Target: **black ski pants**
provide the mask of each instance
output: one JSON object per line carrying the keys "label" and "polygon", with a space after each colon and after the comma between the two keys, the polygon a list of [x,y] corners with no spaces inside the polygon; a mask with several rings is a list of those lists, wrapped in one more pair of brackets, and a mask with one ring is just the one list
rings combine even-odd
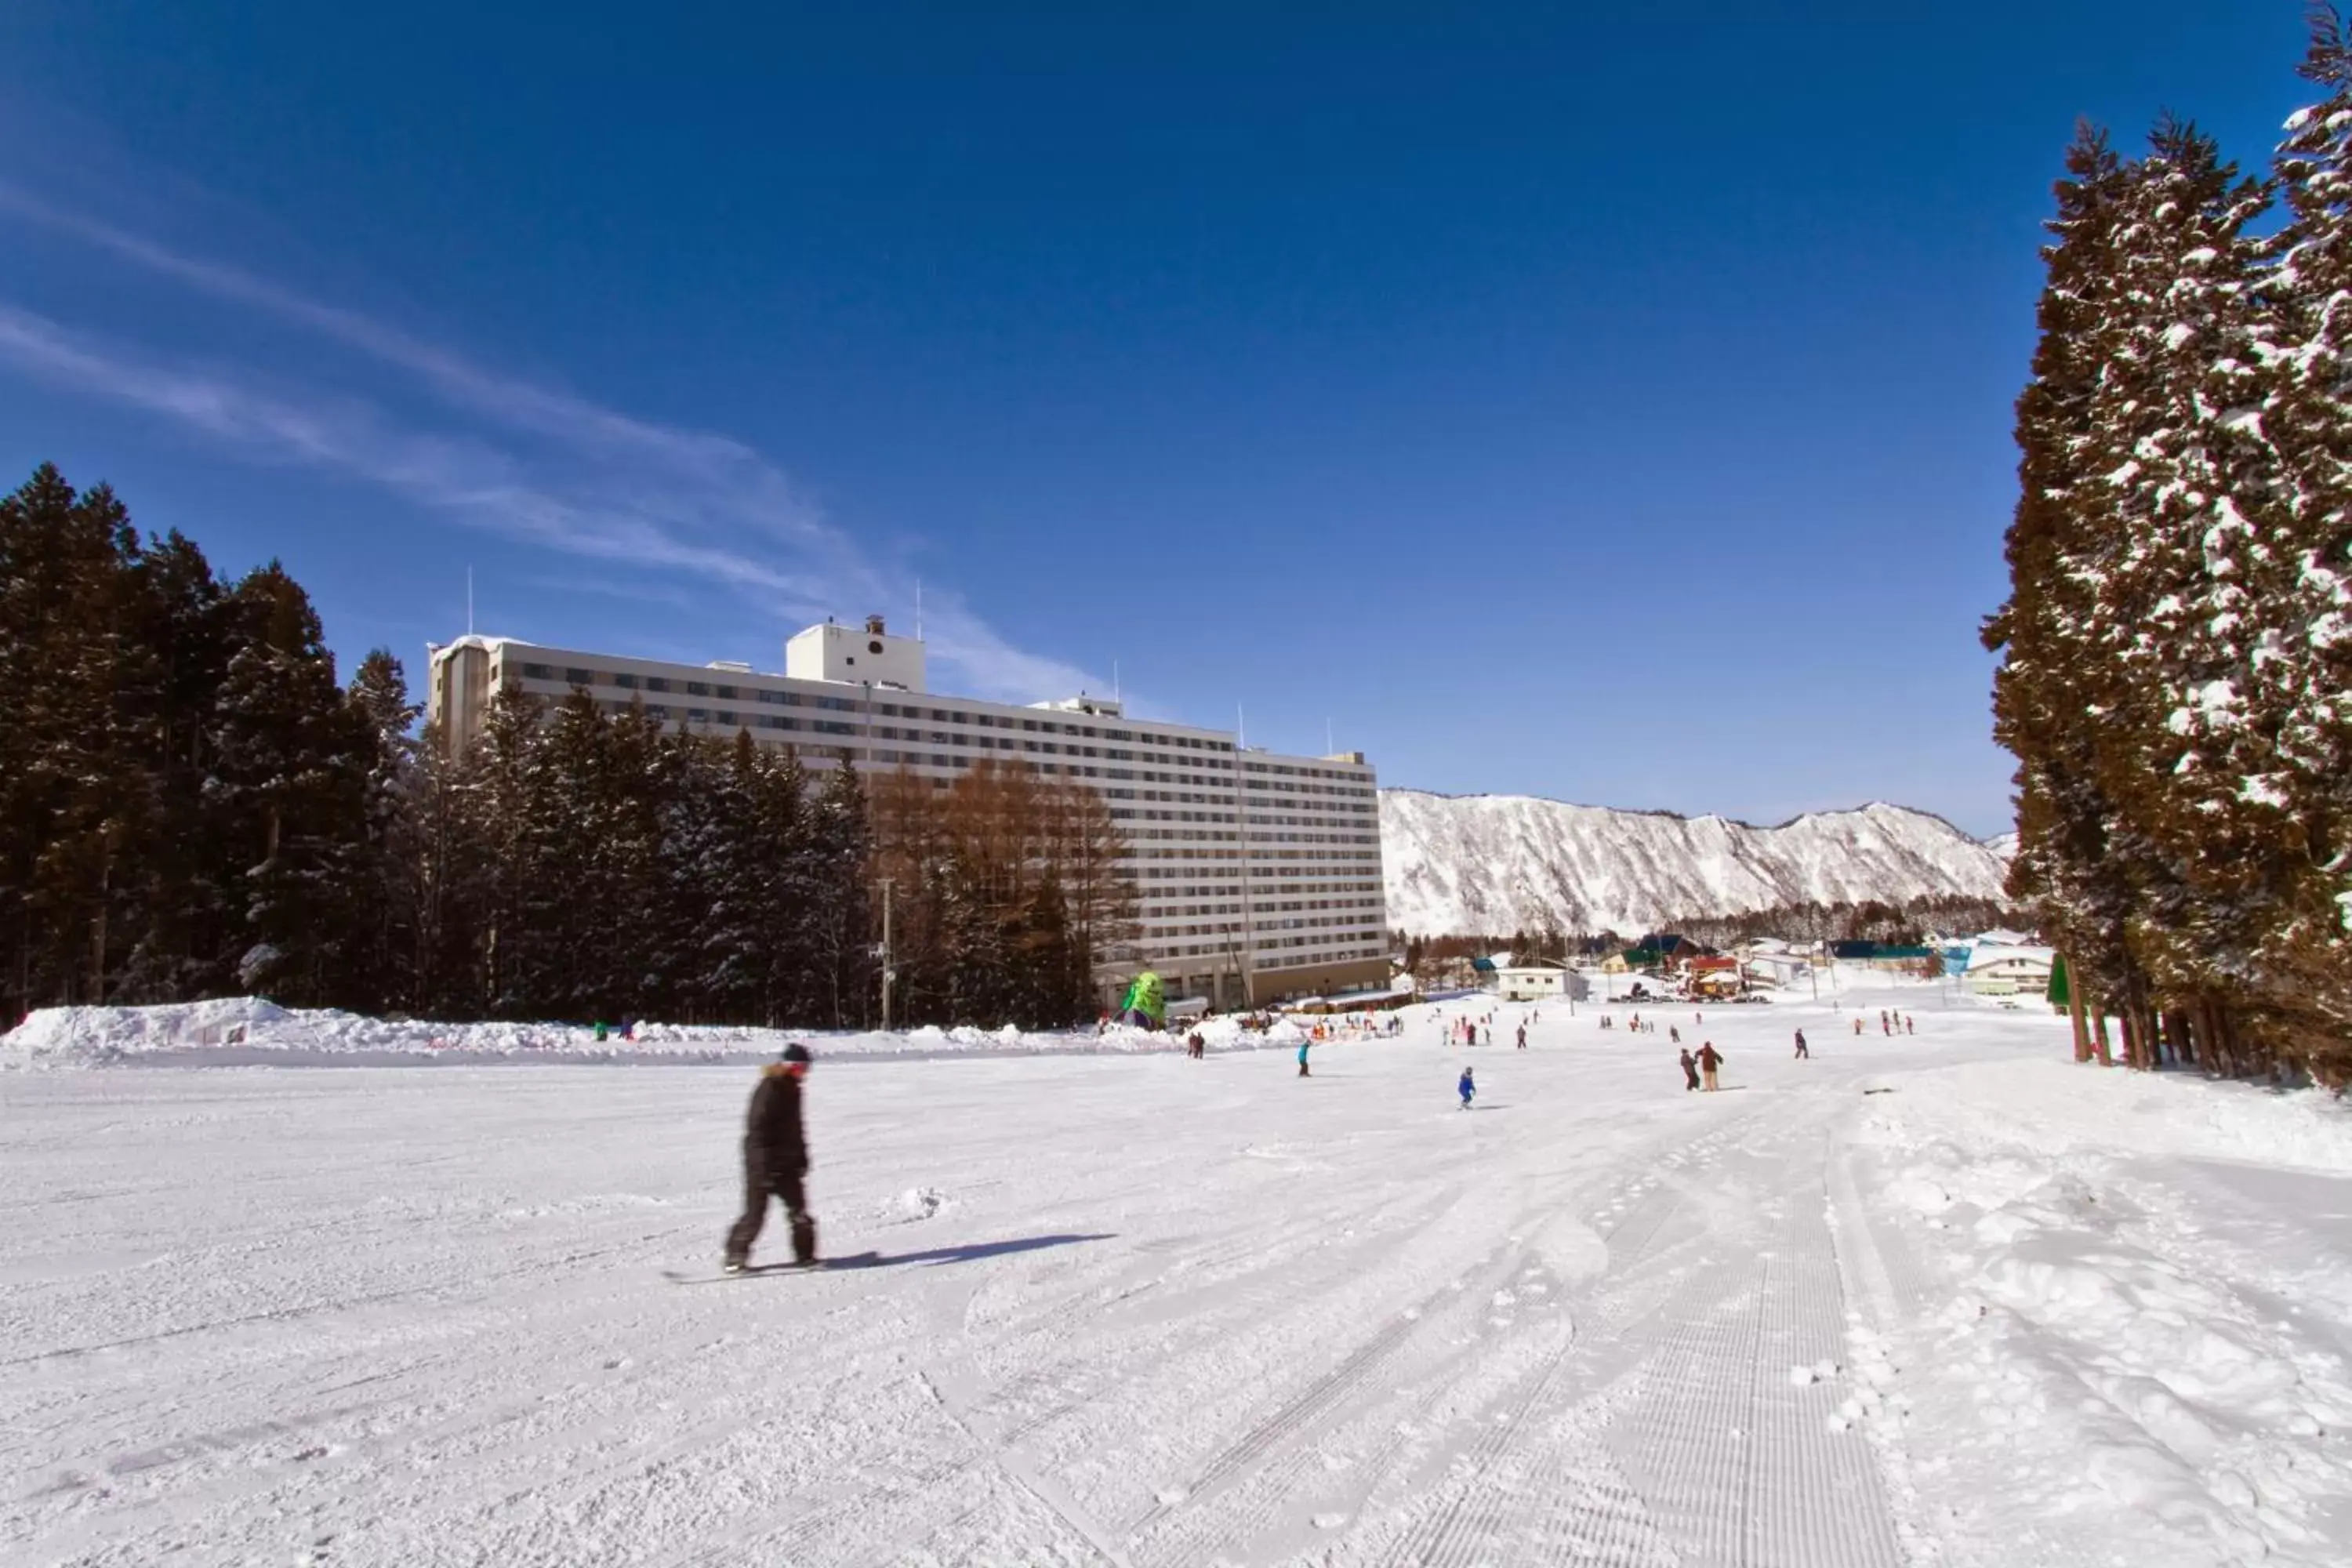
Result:
{"label": "black ski pants", "polygon": [[746,1260],[762,1228],[772,1197],[783,1203],[790,1226],[795,1260],[804,1264],[814,1260],[816,1254],[816,1226],[808,1210],[803,1173],[771,1170],[762,1163],[747,1161],[745,1171],[745,1195],[743,1211],[728,1233],[725,1247],[726,1257]]}

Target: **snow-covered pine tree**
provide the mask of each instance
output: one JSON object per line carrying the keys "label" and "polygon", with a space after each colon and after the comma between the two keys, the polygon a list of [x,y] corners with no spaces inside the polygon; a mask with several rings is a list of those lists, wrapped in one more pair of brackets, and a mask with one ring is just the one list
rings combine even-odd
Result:
{"label": "snow-covered pine tree", "polygon": [[608,725],[602,712],[587,694],[576,690],[553,705],[534,731],[525,771],[519,914],[507,1005],[513,1016],[587,1018],[598,1013],[593,981],[607,951],[602,946],[604,912],[610,905],[609,890],[599,881],[595,830],[603,820]]}
{"label": "snow-covered pine tree", "polygon": [[[699,929],[701,961],[696,985],[696,1005],[709,1018],[744,1023],[760,1016],[765,972],[761,944],[765,931],[767,868],[763,856],[760,754],[749,731],[739,731],[721,764],[712,766],[706,776],[713,796],[709,816],[715,831],[698,884],[703,906]],[[719,742],[704,742],[705,752],[716,752]]]}
{"label": "snow-covered pine tree", "polygon": [[756,1017],[769,1026],[781,1026],[804,1018],[813,960],[809,924],[813,893],[806,773],[794,751],[787,748],[781,757],[762,752],[755,779],[756,861],[760,872],[757,952],[761,960]]}
{"label": "snow-covered pine tree", "polygon": [[2277,320],[2262,423],[2284,468],[2283,527],[2225,531],[2213,541],[2214,572],[2242,592],[2227,607],[2246,656],[2237,700],[2243,712],[2231,764],[2244,813],[2271,828],[2284,877],[2273,922],[2250,963],[2291,1050],[2336,1084],[2352,1079],[2352,45],[2333,5],[2312,7],[2312,38],[2301,73],[2322,95],[2289,121],[2273,168],[2289,216],[2270,290]]}
{"label": "snow-covered pine tree", "polygon": [[2233,658],[2227,639],[2210,636],[2204,540],[2217,528],[2243,525],[2273,506],[2274,466],[2264,445],[2244,429],[2259,336],[2253,281],[2256,247],[2244,230],[2265,208],[2263,190],[2221,159],[2216,143],[2193,126],[2168,118],[2152,133],[2147,156],[2127,166],[2115,206],[2108,314],[2098,339],[2102,359],[2082,466],[2087,474],[2069,571],[2093,586],[2082,619],[2092,699],[2083,718],[2099,793],[2109,807],[2100,874],[2124,889],[2123,933],[2129,962],[2110,998],[2124,1023],[2128,1060],[2156,1066],[2160,1011],[2230,1005],[2215,987],[2212,952],[2230,924],[2227,911],[2260,900],[2221,898],[2216,870],[2259,883],[2257,846],[2217,843],[2215,817],[2186,798],[2203,784],[2179,721],[2182,692],[2226,689]]}
{"label": "snow-covered pine tree", "polygon": [[0,984],[10,1018],[31,1005],[105,1000],[114,963],[126,943],[115,915],[125,880],[126,857],[147,815],[150,755],[142,743],[135,701],[124,700],[124,615],[136,542],[121,503],[103,486],[79,495],[53,466],[43,464],[22,488],[0,501],[0,936],[7,972]]}
{"label": "snow-covered pine tree", "polygon": [[812,896],[809,928],[817,992],[812,998],[812,1021],[837,1027],[866,1025],[878,1003],[876,983],[875,927],[869,887],[871,837],[862,779],[846,755],[825,775],[811,816],[808,837]]}
{"label": "snow-covered pine tree", "polygon": [[239,953],[234,884],[242,866],[232,859],[215,821],[219,808],[208,795],[213,721],[231,648],[229,604],[225,587],[197,545],[174,531],[147,543],[131,569],[139,585],[130,603],[130,639],[141,647],[152,721],[152,808],[134,853],[131,895],[139,913],[140,934],[125,959],[113,994],[121,1003],[141,1004],[234,993],[234,961]]}
{"label": "snow-covered pine tree", "polygon": [[492,861],[474,783],[482,753],[478,747],[454,756],[438,724],[427,724],[421,739],[415,766],[415,879],[418,888],[416,972],[411,1006],[421,1015],[444,1017],[484,1016],[481,933],[487,928]]}
{"label": "snow-covered pine tree", "polygon": [[662,724],[639,700],[612,719],[604,731],[601,780],[589,787],[594,795],[589,849],[597,897],[595,949],[589,958],[592,1004],[587,1016],[613,1020],[646,1016],[658,1009],[652,997],[660,980],[658,945],[669,934],[656,929],[668,906],[666,840],[677,774]]}
{"label": "snow-covered pine tree", "polygon": [[366,738],[364,826],[355,868],[370,896],[361,910],[366,926],[337,986],[346,1006],[366,1011],[408,1010],[416,1006],[424,854],[420,836],[424,814],[415,724],[422,710],[411,700],[402,663],[387,649],[378,647],[363,657],[346,692],[361,732]]}
{"label": "snow-covered pine tree", "polygon": [[1983,644],[2005,658],[1994,679],[1994,737],[2017,757],[2018,850],[2011,863],[2008,891],[2034,909],[2042,926],[2069,957],[2071,973],[2089,990],[2120,989],[2131,972],[2124,929],[2128,890],[2105,870],[2109,803],[2100,790],[2095,743],[2084,717],[2100,697],[2092,679],[2086,641],[2099,576],[2091,560],[2106,531],[2088,498],[2096,480],[2094,403],[2106,360],[2105,337],[2114,304],[2115,233],[2125,173],[2104,132],[2085,125],[2068,150],[2043,257],[2047,278],[2037,312],[2042,331],[2030,380],[2016,405],[2021,494],[2005,543],[2012,580],[2011,597],[1985,623]]}
{"label": "snow-covered pine tree", "polygon": [[527,920],[537,900],[529,827],[541,704],[526,694],[503,689],[493,695],[466,767],[458,776],[463,852],[478,857],[468,876],[469,960],[474,972],[458,990],[468,998],[459,1011],[470,1016],[511,1016],[536,983]]}
{"label": "snow-covered pine tree", "polygon": [[332,658],[307,595],[275,562],[241,579],[232,595],[233,647],[214,719],[214,797],[226,812],[226,831],[246,862],[239,877],[243,943],[236,980],[240,988],[294,1005],[324,1005],[336,999],[336,977],[364,934],[368,897],[356,859],[366,820],[366,734],[337,684]]}
{"label": "snow-covered pine tree", "polygon": [[649,783],[655,793],[651,805],[660,823],[656,888],[635,946],[643,955],[644,980],[636,1005],[651,1015],[698,1022],[704,1017],[697,993],[704,967],[704,928],[710,906],[705,885],[721,837],[717,820],[713,762],[706,750],[682,729],[663,735]]}

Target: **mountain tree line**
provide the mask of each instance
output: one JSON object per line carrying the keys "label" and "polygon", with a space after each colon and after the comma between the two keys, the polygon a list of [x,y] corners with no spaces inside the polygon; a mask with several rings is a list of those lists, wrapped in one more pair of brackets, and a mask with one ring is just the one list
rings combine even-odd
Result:
{"label": "mountain tree line", "polygon": [[1995,928],[2032,925],[2032,913],[1990,900],[1955,893],[1928,895],[1905,900],[1793,903],[1762,910],[1727,915],[1685,917],[1664,927],[1710,947],[1727,948],[1763,936],[1801,943],[1866,941],[1898,946],[1923,944],[1931,934],[1967,935]]}
{"label": "mountain tree line", "polygon": [[107,487],[79,493],[47,464],[0,505],[0,1021],[45,1005],[154,1003],[254,993],[285,1004],[463,1018],[662,1019],[786,1026],[863,1026],[879,1004],[877,875],[892,877],[908,928],[898,1021],[1055,1026],[1092,1016],[1091,964],[1131,938],[1135,900],[1118,834],[1098,795],[1017,775],[978,774],[944,792],[888,774],[875,804],[856,768],[806,769],[797,755],[667,731],[640,708],[612,714],[581,693],[551,707],[514,692],[495,695],[475,743],[454,757],[418,721],[398,659],[371,652],[343,688],[305,591],[276,563],[228,582],[179,533],[142,540]]}
{"label": "mountain tree line", "polygon": [[[2030,922],[2032,913],[1965,894],[1937,894],[1907,900],[1825,903],[1800,902],[1745,912],[1685,916],[1664,922],[1657,931],[1681,935],[1710,950],[1722,950],[1767,936],[1797,943],[1865,940],[1900,946],[1922,942],[1929,931],[1959,934]],[[1429,980],[1474,958],[1507,952],[1515,962],[1594,963],[1635,946],[1643,936],[1609,931],[1567,933],[1555,931],[1417,937],[1398,931],[1391,936],[1414,974]]]}
{"label": "mountain tree line", "polygon": [[2079,1057],[2108,1051],[2113,1019],[2126,1061],[2143,1068],[2179,1058],[2229,1075],[2302,1066],[2337,1086],[2352,1075],[2352,49],[2333,7],[2316,7],[2303,73],[2319,98],[2292,117],[2265,177],[2246,178],[2196,126],[2167,117],[2134,158],[2086,126],[2068,151],[2054,200],[2032,374],[2016,406],[2021,491],[2007,542],[2012,594],[1985,626],[1985,646],[2006,656],[1995,683],[1996,737],[2016,755],[2019,846],[2009,884],[2069,961]]}

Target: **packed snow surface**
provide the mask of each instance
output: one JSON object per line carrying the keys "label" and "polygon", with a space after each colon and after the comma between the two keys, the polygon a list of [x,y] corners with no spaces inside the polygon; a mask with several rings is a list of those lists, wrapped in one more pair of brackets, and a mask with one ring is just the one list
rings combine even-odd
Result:
{"label": "packed snow surface", "polygon": [[1379,802],[1389,926],[1420,934],[1542,931],[1642,932],[1677,918],[1734,914],[1806,901],[1906,900],[1937,894],[1999,900],[2014,839],[1977,842],[1940,817],[1889,805],[1807,815],[1778,826],[1759,827],[1718,817],[1632,812],[1521,796],[1448,796],[1407,790],[1383,790]]}
{"label": "packed snow surface", "polygon": [[[1845,1005],[1657,1008],[1638,1035],[1628,1005],[1499,1009],[1493,1048],[1446,1047],[1437,1008],[1414,1008],[1405,1036],[1316,1046],[1304,1080],[1287,1053],[824,1054],[807,1084],[814,1202],[839,1270],[716,1278],[751,1071],[709,1062],[190,1067],[256,1059],[230,1047],[47,1056],[93,1068],[0,1073],[9,1225],[0,1230],[0,1560],[15,1564],[1298,1563],[2172,1565],[2352,1561],[2352,1117],[2325,1098],[2074,1066],[2062,1021],[1932,986],[1843,978]],[[1686,1093],[1669,1027],[1724,1051],[1724,1093]],[[1477,1066],[1477,1109],[1455,1108],[1463,1061]],[[1910,1013],[1916,1035],[1883,1035],[1879,1009]]]}

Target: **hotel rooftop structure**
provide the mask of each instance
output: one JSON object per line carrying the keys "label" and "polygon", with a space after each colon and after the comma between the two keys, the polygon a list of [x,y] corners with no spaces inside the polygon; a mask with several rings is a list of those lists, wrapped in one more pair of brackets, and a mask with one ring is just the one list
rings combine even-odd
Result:
{"label": "hotel rooftop structure", "polygon": [[470,636],[431,648],[427,713],[454,750],[471,744],[497,690],[519,690],[554,704],[581,690],[616,714],[638,702],[674,727],[730,741],[742,731],[771,749],[793,748],[812,769],[849,763],[868,773],[900,769],[944,782],[984,761],[1022,765],[1100,791],[1123,837],[1141,904],[1135,959],[1118,969],[1156,968],[1172,998],[1202,997],[1225,1009],[1389,985],[1376,775],[1361,753],[1297,757],[1242,747],[1234,732],[1128,717],[1118,702],[1087,696],[1022,706],[928,692],[922,641],[889,633],[877,616],[859,628],[826,623],[789,640],[783,674],[761,673],[740,662],[695,666]]}

